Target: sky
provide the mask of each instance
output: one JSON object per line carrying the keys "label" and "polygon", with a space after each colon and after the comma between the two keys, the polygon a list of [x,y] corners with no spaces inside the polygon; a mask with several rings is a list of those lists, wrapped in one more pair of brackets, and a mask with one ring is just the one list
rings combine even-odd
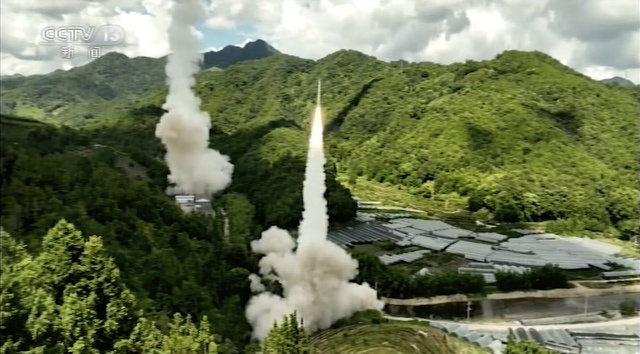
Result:
{"label": "sky", "polygon": [[[640,84],[640,1],[636,0],[267,0],[205,0],[207,9],[196,29],[201,39],[203,51],[218,50],[227,45],[242,45],[250,40],[263,39],[281,52],[309,59],[319,59],[340,49],[354,49],[384,60],[430,61],[445,64],[462,61],[491,59],[506,49],[535,50],[545,52],[571,67],[595,79],[620,76]],[[172,0],[1,0],[0,5],[0,75],[41,74],[85,64],[91,60],[83,48],[76,49],[74,59],[62,58],[60,46],[42,45],[42,29],[48,26],[101,26],[107,24],[122,26],[126,35],[123,43],[102,48],[102,54],[115,50],[131,57],[140,56],[160,57],[168,53],[167,29],[170,22],[169,12]]]}

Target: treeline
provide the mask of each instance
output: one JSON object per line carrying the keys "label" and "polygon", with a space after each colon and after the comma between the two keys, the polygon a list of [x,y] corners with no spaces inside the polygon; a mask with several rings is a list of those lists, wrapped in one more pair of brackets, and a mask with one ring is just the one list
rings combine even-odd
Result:
{"label": "treeline", "polygon": [[[460,273],[453,271],[438,273],[431,275],[420,275],[412,273],[407,268],[387,265],[383,263],[374,255],[361,251],[353,251],[352,254],[359,263],[359,273],[356,279],[357,282],[366,282],[376,287],[380,296],[395,298],[429,297],[442,295],[463,294],[486,294],[486,284],[483,276],[479,274],[467,273]],[[542,267],[536,268],[521,274],[513,272],[496,272],[497,289],[505,292],[523,290],[545,290],[570,287],[567,273],[554,265],[549,264]]]}
{"label": "treeline", "polygon": [[407,268],[390,266],[383,263],[373,254],[355,250],[352,254],[359,264],[359,273],[355,280],[357,282],[366,282],[377,289],[380,296],[395,298],[429,297],[441,295],[464,294],[483,294],[485,290],[485,282],[483,276],[478,274],[459,273],[451,271],[430,275],[422,275],[412,274]]}
{"label": "treeline", "polygon": [[553,265],[546,265],[539,268],[534,268],[521,274],[513,272],[497,272],[495,276],[498,289],[505,292],[524,290],[547,290],[561,288],[569,288],[570,284],[568,278],[567,273],[558,267]]}
{"label": "treeline", "polygon": [[[548,221],[553,232],[590,231],[627,238],[638,233],[637,207],[640,197],[637,185],[637,152],[632,148],[637,140],[637,88],[613,88],[594,81],[577,73],[544,54],[507,51],[491,61],[458,63],[448,66],[420,63],[414,65],[393,63],[383,75],[369,74],[379,78],[369,89],[350,78],[332,85],[348,87],[353,100],[336,113],[329,145],[333,154],[339,159],[342,170],[352,180],[359,176],[375,181],[401,186],[410,193],[428,198],[467,198],[469,211],[479,211],[497,222]],[[373,60],[363,56],[343,64],[364,77]]]}
{"label": "treeline", "polygon": [[280,323],[276,323],[261,344],[261,354],[306,354],[311,353],[308,336],[304,329],[304,323],[301,318],[299,321],[296,311],[285,317]]}

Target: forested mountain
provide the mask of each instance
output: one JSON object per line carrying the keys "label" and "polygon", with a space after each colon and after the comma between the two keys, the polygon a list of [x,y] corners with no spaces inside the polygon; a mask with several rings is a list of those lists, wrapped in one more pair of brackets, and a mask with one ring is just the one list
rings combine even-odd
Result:
{"label": "forested mountain", "polygon": [[224,69],[234,64],[248,60],[255,60],[265,58],[278,53],[278,51],[263,40],[259,39],[255,41],[249,42],[243,47],[229,45],[218,51],[210,51],[205,53],[203,59],[202,68],[206,69],[214,67]]}
{"label": "forested mountain", "polygon": [[616,76],[606,79],[600,80],[600,82],[607,84],[615,84],[623,86],[634,86],[635,84],[631,81],[625,78],[619,77],[620,76]]}
{"label": "forested mountain", "polygon": [[[576,72],[547,55],[537,52],[505,51],[493,60],[444,66],[430,63],[383,62],[354,51],[339,51],[316,62],[285,55],[239,64],[223,72],[203,72],[196,87],[204,109],[210,113],[214,126],[226,135],[278,123],[279,129],[265,129],[261,139],[271,148],[261,149],[267,158],[288,151],[304,150],[305,139],[302,131],[280,127],[284,123],[303,127],[307,124],[318,78],[323,80],[323,105],[326,112],[328,145],[331,158],[337,162],[338,173],[397,185],[416,195],[429,198],[439,195],[455,194],[467,199],[470,211],[490,212],[496,221],[554,221],[547,226],[554,232],[585,230],[626,237],[638,232],[637,204],[640,198],[637,183],[638,165],[638,87],[607,86]],[[163,93],[149,96],[145,104],[157,107],[162,103]]]}
{"label": "forested mountain", "polygon": [[[130,58],[121,53],[111,52],[83,66],[73,68],[67,71],[60,70],[44,75],[23,76],[19,75],[3,78],[1,85],[2,104],[0,108],[2,113],[36,118],[53,122],[60,122],[73,125],[79,121],[99,116],[96,112],[107,112],[116,115],[126,112],[126,108],[112,110],[114,100],[122,104],[134,102],[136,98],[142,97],[165,85],[166,79],[165,69],[166,57],[158,58],[140,57]],[[214,68],[223,69],[240,62],[265,58],[278,52],[262,40],[247,43],[244,47],[228,46],[219,51],[210,51],[203,54],[202,70]]]}
{"label": "forested mountain", "polygon": [[[258,180],[270,179],[269,166],[294,159],[301,169],[306,141],[305,133],[315,94],[317,78],[323,80],[323,105],[326,112],[328,148],[339,174],[348,175],[353,180],[358,176],[399,186],[416,195],[426,198],[455,194],[467,199],[470,211],[490,212],[496,221],[555,221],[548,225],[554,232],[585,230],[627,237],[637,232],[638,170],[637,87],[610,86],[594,81],[540,52],[506,51],[490,61],[458,63],[446,66],[431,63],[383,62],[355,51],[340,51],[316,61],[280,54],[236,64],[224,70],[204,71],[198,76],[197,91],[213,123],[214,144],[251,171],[239,169],[236,174],[240,179],[234,185],[243,192],[252,194]],[[135,101],[118,97],[110,102],[108,109],[92,109],[81,104],[74,106],[75,114],[88,118],[73,123],[86,126],[110,128],[94,130],[95,134],[116,134],[123,140],[134,134],[155,146],[154,157],[162,154],[152,132],[167,90],[159,83],[149,95],[137,95]],[[107,72],[106,57],[74,70],[81,77],[95,77]],[[124,79],[111,72],[111,87],[144,87],[136,77]],[[145,58],[131,59],[112,53],[113,58],[132,66]],[[253,46],[264,52],[274,52],[264,41],[256,41]],[[99,90],[86,88],[84,95],[99,95]],[[24,93],[39,91],[23,86]]]}

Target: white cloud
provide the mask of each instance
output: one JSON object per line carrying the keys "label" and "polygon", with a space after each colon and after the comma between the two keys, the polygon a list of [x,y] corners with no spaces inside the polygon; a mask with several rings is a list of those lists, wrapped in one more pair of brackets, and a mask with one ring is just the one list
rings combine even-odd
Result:
{"label": "white cloud", "polygon": [[447,63],[469,59],[489,59],[506,49],[537,50],[545,52],[580,71],[599,79],[603,75],[625,75],[635,81],[640,81],[640,50],[636,50],[640,42],[636,37],[640,24],[640,3],[636,0],[615,0],[615,7],[604,0],[483,0],[472,1],[364,0],[355,1],[333,0],[283,0],[264,2],[244,0],[214,0],[210,5],[211,16],[207,24],[212,27],[224,22],[225,28],[247,26],[253,26],[255,37],[263,38],[283,52],[309,58],[316,59],[340,49],[354,49],[386,60],[401,59]]}
{"label": "white cloud", "polygon": [[[540,50],[597,79],[607,76],[619,75],[640,83],[640,16],[640,3],[636,0],[615,0],[615,6],[611,6],[608,0],[429,0],[275,0],[265,1],[243,0],[207,0],[209,15],[205,25],[219,29],[251,29],[247,36],[264,39],[282,52],[316,60],[340,49],[354,49],[387,60],[400,59],[446,63],[457,61],[489,59],[506,49]],[[41,28],[48,25],[100,25],[106,23],[122,25],[127,31],[127,42],[111,49],[133,56],[161,56],[167,54],[168,0],[59,0],[46,2],[34,0],[3,0],[2,5],[2,74],[20,73],[25,74],[42,73],[61,68],[64,61],[54,48],[36,48]],[[65,62],[77,65],[85,64],[87,57]]]}

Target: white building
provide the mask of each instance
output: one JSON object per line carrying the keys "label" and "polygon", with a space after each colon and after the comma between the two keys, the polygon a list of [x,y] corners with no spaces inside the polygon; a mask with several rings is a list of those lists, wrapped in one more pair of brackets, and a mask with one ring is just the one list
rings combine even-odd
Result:
{"label": "white building", "polygon": [[193,195],[177,195],[176,194],[175,199],[178,204],[183,204],[194,203],[195,201],[195,196]]}

